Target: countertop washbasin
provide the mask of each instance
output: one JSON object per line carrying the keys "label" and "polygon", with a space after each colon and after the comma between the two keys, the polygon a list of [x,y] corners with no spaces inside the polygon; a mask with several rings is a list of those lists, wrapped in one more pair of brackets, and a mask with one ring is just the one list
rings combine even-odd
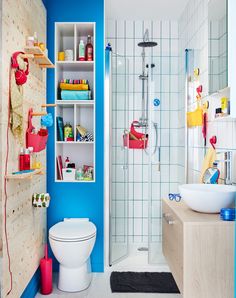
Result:
{"label": "countertop washbasin", "polygon": [[179,190],[182,198],[189,208],[195,211],[206,213],[220,213],[221,208],[227,208],[232,207],[235,198],[236,192],[236,186],[229,185],[211,184],[185,184],[179,186]]}

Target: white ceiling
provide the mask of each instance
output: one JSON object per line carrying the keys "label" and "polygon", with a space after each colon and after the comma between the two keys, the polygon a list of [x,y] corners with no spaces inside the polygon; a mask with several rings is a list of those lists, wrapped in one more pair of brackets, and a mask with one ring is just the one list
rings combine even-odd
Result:
{"label": "white ceiling", "polygon": [[105,17],[108,19],[117,19],[136,20],[134,19],[145,20],[166,19],[175,20],[179,19],[180,16],[189,0],[105,0]]}

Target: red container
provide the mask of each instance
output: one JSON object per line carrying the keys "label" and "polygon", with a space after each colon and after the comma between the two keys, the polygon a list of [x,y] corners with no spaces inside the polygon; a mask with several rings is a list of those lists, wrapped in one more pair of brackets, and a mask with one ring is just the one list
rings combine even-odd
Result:
{"label": "red container", "polygon": [[39,152],[45,149],[46,147],[48,137],[48,133],[47,129],[40,129],[38,133],[33,133],[33,131],[35,128],[32,124],[32,109],[29,110],[28,119],[28,127],[26,133],[26,147],[33,147],[33,152]]}
{"label": "red container", "polygon": [[48,258],[48,254],[47,245],[45,245],[45,257],[40,260],[41,281],[41,292],[43,295],[47,295],[52,293],[52,259],[50,258]]}
{"label": "red container", "polygon": [[123,135],[123,141],[124,147],[126,147],[130,149],[145,149],[147,148],[148,140],[148,135],[145,134],[137,131],[136,132],[135,125],[136,124],[140,123],[138,121],[134,121],[131,123],[130,132],[137,140],[130,139],[130,135],[129,134]]}
{"label": "red container", "polygon": [[125,135],[123,135],[123,139],[124,147],[128,147],[130,149],[146,149],[147,147],[148,142],[148,138],[147,138],[144,140],[130,140],[129,138],[129,134]]}

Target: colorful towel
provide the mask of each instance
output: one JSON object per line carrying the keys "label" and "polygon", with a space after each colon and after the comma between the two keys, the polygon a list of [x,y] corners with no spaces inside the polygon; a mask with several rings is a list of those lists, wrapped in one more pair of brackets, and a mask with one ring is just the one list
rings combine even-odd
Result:
{"label": "colorful towel", "polygon": [[67,79],[63,79],[59,82],[61,83],[72,84],[89,84],[89,81],[87,80],[81,80]]}
{"label": "colorful towel", "polygon": [[64,100],[89,100],[93,99],[91,97],[91,93],[90,89],[89,91],[76,91],[62,90],[61,93],[61,99]]}
{"label": "colorful towel", "polygon": [[81,91],[81,90],[85,91],[89,89],[89,88],[88,84],[74,84],[60,83],[60,89],[63,90],[70,90]]}

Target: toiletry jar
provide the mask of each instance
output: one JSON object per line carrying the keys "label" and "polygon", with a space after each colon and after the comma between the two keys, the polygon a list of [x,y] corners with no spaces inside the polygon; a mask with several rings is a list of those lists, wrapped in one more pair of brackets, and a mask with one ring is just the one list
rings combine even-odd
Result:
{"label": "toiletry jar", "polygon": [[63,168],[62,170],[63,180],[66,181],[74,181],[75,179],[75,177],[76,169],[70,168]]}

